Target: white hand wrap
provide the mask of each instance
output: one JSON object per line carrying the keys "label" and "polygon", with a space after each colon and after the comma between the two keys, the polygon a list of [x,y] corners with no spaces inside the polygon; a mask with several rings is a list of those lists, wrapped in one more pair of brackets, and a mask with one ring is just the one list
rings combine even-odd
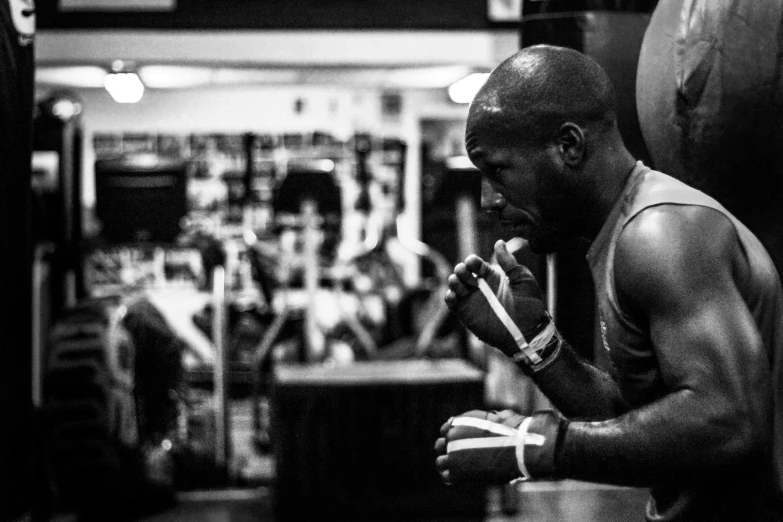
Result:
{"label": "white hand wrap", "polygon": [[484,279],[485,278],[477,277],[478,287],[487,300],[490,306],[498,318],[506,328],[515,341],[519,349],[517,353],[512,356],[515,362],[527,361],[530,366],[536,367],[544,362],[540,354],[558,332],[551,318],[549,323],[542,332],[537,335],[529,344],[521,331],[500,302],[497,297]]}
{"label": "white hand wrap", "polygon": [[[543,435],[527,432],[532,417],[518,417],[523,420],[518,426],[514,427],[484,418],[479,418],[466,414],[452,419],[446,451],[451,460],[451,474],[463,480],[473,480],[495,482],[504,478],[508,480],[528,480],[532,478],[525,464],[525,446],[544,446],[545,440]],[[489,417],[495,416],[490,413]]]}

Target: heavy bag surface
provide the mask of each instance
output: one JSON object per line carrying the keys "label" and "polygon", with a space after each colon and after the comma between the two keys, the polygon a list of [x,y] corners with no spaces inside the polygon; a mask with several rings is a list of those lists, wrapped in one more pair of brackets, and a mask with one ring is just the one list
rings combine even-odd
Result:
{"label": "heavy bag surface", "polygon": [[783,266],[783,240],[779,233],[783,220],[783,207],[779,203],[783,181],[783,157],[777,152],[783,144],[783,102],[780,73],[780,36],[783,0],[662,0],[656,8],[645,35],[640,55],[637,77],[637,104],[641,128],[654,167],[706,192],[717,199],[749,227],[765,244],[780,271]]}
{"label": "heavy bag surface", "polygon": [[[783,191],[783,156],[779,152],[783,144],[783,94],[781,90],[781,22],[783,18],[783,0],[661,0],[646,32],[640,56],[637,78],[637,103],[642,131],[655,168],[683,180],[713,196],[748,226],[768,249],[780,273],[783,266],[783,207],[780,202]],[[783,492],[783,417],[781,399],[783,392],[783,354],[773,355],[776,409],[774,440],[775,466],[779,488]]]}

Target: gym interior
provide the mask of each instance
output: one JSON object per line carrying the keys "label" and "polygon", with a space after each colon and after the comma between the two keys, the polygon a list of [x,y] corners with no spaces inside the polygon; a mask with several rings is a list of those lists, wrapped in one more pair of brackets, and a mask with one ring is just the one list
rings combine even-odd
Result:
{"label": "gym interior", "polygon": [[[33,75],[9,66],[32,95],[30,170],[0,193],[11,227],[3,226],[4,315],[0,359],[0,453],[0,519],[51,522],[90,520],[178,521],[369,520],[614,521],[642,519],[647,490],[567,480],[480,486],[446,486],[436,471],[433,445],[443,421],[470,409],[513,409],[525,415],[546,407],[549,402],[513,364],[464,329],[443,303],[448,275],[471,252],[490,260],[493,243],[504,235],[496,219],[480,210],[480,176],[465,154],[464,135],[469,101],[494,67],[522,47],[548,42],[578,49],[601,63],[617,87],[619,130],[634,156],[655,165],[636,110],[640,57],[652,23],[665,24],[682,0],[470,0],[450,1],[266,0],[70,0],[21,2],[35,13],[35,31],[17,37],[32,54]],[[594,347],[593,287],[584,259],[588,245],[576,242],[551,255],[536,255],[515,239],[522,258],[541,283],[550,313],[583,357],[600,365],[607,356]]]}

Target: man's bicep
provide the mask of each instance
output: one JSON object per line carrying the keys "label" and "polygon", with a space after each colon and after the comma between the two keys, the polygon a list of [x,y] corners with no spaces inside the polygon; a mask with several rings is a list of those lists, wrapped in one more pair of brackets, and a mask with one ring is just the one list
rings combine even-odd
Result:
{"label": "man's bicep", "polygon": [[689,438],[700,443],[717,465],[724,464],[730,466],[743,461],[767,442],[770,424],[771,384],[770,371],[759,332],[746,305],[736,289],[723,288],[719,298],[713,288],[705,294],[694,293],[686,301],[678,316],[675,312],[653,315],[650,321],[650,333],[661,376],[668,394],[682,397],[679,407],[659,417],[665,425],[676,427],[684,444]]}
{"label": "man's bicep", "polygon": [[664,384],[668,391],[689,390],[696,392],[697,397],[712,401],[711,413],[722,415],[747,408],[746,403],[767,392],[763,382],[766,363],[760,334],[734,278],[736,263],[741,262],[742,253],[734,227],[726,217],[710,209],[685,207],[651,212],[629,226],[618,247],[618,289],[639,315],[644,316],[649,326],[650,338]]}
{"label": "man's bicep", "polygon": [[726,400],[746,402],[754,400],[756,394],[763,391],[758,382],[767,364],[760,335],[746,305],[735,288],[727,287],[720,292],[713,290],[701,294],[694,292],[670,310],[651,313],[649,321],[651,342],[658,362],[662,380],[669,391],[687,389],[716,398],[723,396]]}

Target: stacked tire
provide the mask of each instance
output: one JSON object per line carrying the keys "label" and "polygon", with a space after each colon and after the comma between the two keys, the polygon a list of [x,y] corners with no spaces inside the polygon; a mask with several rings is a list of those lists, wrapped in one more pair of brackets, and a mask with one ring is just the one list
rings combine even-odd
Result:
{"label": "stacked tire", "polygon": [[[173,465],[165,453],[171,448],[171,441],[161,444],[162,437],[153,437],[142,413],[153,398],[138,387],[139,347],[127,325],[129,319],[134,318],[133,305],[118,297],[87,300],[71,309],[58,321],[52,331],[44,386],[49,426],[49,454],[57,493],[69,507],[83,514],[93,514],[103,520],[122,517],[132,512],[156,510],[172,501],[174,488]],[[140,347],[153,351],[154,347]]]}

